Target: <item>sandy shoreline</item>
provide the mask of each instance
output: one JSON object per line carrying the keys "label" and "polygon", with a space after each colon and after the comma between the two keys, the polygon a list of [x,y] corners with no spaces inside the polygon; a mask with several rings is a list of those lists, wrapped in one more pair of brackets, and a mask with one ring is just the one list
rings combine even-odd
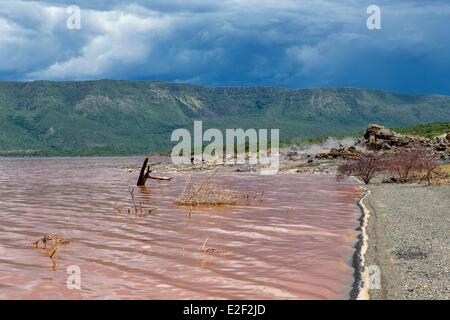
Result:
{"label": "sandy shoreline", "polygon": [[[364,298],[364,289],[368,289],[366,298],[375,299],[450,299],[450,232],[448,228],[450,221],[450,186],[428,186],[409,184],[402,185],[396,184],[376,184],[366,187],[370,193],[363,201],[370,213],[366,230],[367,242],[367,248],[364,248],[364,241],[360,240],[356,247],[359,251],[359,258],[355,256],[355,269],[360,276],[361,264],[361,253],[365,270],[369,267],[380,270],[380,288],[373,288],[367,287],[367,278],[359,298]],[[361,283],[360,278],[355,277],[355,287],[352,299]],[[363,221],[366,214],[362,213]],[[361,237],[365,237],[363,231]]]}

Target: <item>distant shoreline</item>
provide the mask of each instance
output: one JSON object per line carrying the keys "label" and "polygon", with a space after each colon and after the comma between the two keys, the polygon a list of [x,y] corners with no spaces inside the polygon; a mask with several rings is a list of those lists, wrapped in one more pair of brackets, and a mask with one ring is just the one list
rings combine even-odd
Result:
{"label": "distant shoreline", "polygon": [[84,158],[141,158],[139,157],[144,158],[148,155],[99,155],[81,156],[63,155],[41,156],[14,156],[0,155],[0,159],[71,159],[71,158],[75,159]]}

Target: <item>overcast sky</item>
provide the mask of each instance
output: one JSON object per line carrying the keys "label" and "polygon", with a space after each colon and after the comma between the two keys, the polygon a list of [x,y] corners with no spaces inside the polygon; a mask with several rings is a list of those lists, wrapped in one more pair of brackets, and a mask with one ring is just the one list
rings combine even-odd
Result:
{"label": "overcast sky", "polygon": [[[0,80],[27,80],[44,79],[55,80],[120,79],[153,79],[219,86],[276,86],[302,88],[307,87],[370,87],[402,92],[450,94],[450,1],[398,0],[219,0],[78,1],[74,0],[34,1],[0,0]],[[368,30],[366,9],[372,3],[381,7],[382,30]],[[81,9],[81,30],[70,30],[66,27],[67,5],[77,4]]]}

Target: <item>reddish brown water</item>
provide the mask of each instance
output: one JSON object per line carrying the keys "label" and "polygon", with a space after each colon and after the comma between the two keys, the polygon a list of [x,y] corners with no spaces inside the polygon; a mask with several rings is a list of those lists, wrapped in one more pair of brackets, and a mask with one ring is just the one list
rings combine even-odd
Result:
{"label": "reddish brown water", "polygon": [[[338,181],[332,176],[281,174],[270,176],[242,173],[219,173],[217,179],[229,188],[251,194],[264,192],[263,201],[244,206],[193,210],[189,219],[188,209],[176,207],[172,202],[182,191],[186,174],[168,173],[175,178],[169,182],[149,181],[147,189],[136,189],[135,194],[145,207],[156,208],[154,214],[143,217],[117,212],[116,207],[130,207],[129,186],[135,183],[137,173],[129,173],[124,166],[140,166],[142,159],[130,158],[93,158],[89,159],[0,159],[0,299],[107,299],[210,299],[214,298],[237,299],[346,299],[353,283],[351,262],[360,212],[355,204],[361,193],[351,180]],[[52,270],[52,262],[42,251],[30,245],[43,234],[56,234],[71,240],[71,244],[56,252],[56,271]],[[67,269],[71,264],[81,267],[81,290],[66,289]],[[205,253],[202,249],[206,240],[206,247],[216,249],[215,253]]]}

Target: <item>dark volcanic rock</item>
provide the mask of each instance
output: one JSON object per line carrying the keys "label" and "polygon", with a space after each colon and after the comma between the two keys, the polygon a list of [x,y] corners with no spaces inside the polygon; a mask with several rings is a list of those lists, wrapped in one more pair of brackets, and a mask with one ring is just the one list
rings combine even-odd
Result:
{"label": "dark volcanic rock", "polygon": [[438,152],[442,159],[450,159],[450,134],[432,138],[428,138],[419,136],[401,134],[377,124],[370,124],[364,134],[364,142],[368,149],[374,150],[393,151],[404,148],[428,148]]}
{"label": "dark volcanic rock", "polygon": [[316,157],[318,159],[338,159],[336,158],[343,159],[355,159],[361,155],[361,151],[359,151],[353,146],[351,146],[347,148],[341,147],[337,148],[333,148],[328,152],[317,154]]}

